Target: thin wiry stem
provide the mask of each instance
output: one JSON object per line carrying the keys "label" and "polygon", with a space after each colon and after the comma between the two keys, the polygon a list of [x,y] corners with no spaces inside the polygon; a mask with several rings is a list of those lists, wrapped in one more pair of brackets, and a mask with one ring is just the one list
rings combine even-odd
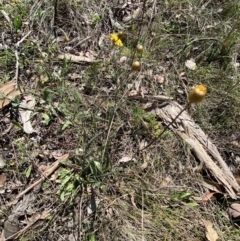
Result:
{"label": "thin wiry stem", "polygon": [[157,139],[158,141],[168,129],[169,127],[175,123],[178,118],[184,111],[190,107],[190,106],[189,102],[178,114],[171,122],[167,124],[160,134],[159,134],[157,138],[153,140],[142,149],[140,150],[142,151],[146,149],[152,145],[152,144],[156,143]]}

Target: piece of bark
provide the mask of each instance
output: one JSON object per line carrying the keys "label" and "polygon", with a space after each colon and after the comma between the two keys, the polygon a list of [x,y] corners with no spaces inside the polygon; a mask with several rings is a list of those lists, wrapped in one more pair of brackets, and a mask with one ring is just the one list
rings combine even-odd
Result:
{"label": "piece of bark", "polygon": [[[206,166],[211,173],[216,179],[219,183],[223,184],[227,192],[232,199],[237,199],[237,193],[239,192],[240,188],[233,174],[223,159],[218,151],[217,147],[213,144],[209,138],[202,130],[193,120],[188,114],[187,111],[183,111],[183,112],[177,119],[174,124],[169,127],[172,131],[178,135],[186,142],[190,145],[193,151],[201,162],[205,163]],[[166,105],[161,108],[155,108],[150,111],[153,114],[158,116],[163,119],[166,124],[169,124],[180,112],[184,108],[174,101],[169,101],[167,105]]]}

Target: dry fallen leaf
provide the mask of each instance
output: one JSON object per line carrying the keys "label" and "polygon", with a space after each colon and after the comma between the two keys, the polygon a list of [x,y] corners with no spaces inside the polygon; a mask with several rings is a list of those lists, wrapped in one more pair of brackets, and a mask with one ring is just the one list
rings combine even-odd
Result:
{"label": "dry fallen leaf", "polygon": [[208,241],[217,241],[218,237],[218,236],[217,232],[213,229],[213,225],[211,221],[207,220],[203,220],[204,225],[206,229],[206,237]]}
{"label": "dry fallen leaf", "polygon": [[205,204],[210,201],[213,196],[217,193],[219,192],[212,192],[210,193],[209,193],[206,195],[205,196],[203,199],[203,203]]}
{"label": "dry fallen leaf", "polygon": [[0,169],[4,168],[6,165],[6,161],[3,156],[3,155],[0,154]]}
{"label": "dry fallen leaf", "polygon": [[100,47],[102,47],[103,39],[104,41],[105,35],[103,34],[101,34],[100,38],[99,36],[98,45]]}
{"label": "dry fallen leaf", "polygon": [[196,65],[195,61],[193,59],[189,59],[191,60],[187,60],[185,63],[185,65],[188,69],[192,70],[195,70],[197,66]]}
{"label": "dry fallen leaf", "polygon": [[156,74],[158,75],[154,75],[153,78],[157,83],[162,84],[163,84],[165,80],[164,76],[160,75]]}
{"label": "dry fallen leaf", "polygon": [[119,163],[126,163],[130,161],[135,161],[137,160],[129,156],[124,156],[126,157],[122,157],[118,162]]}
{"label": "dry fallen leaf", "polygon": [[87,62],[91,63],[93,62],[97,62],[97,60],[92,59],[92,56],[91,58],[87,57],[74,55],[73,54],[69,54],[65,53],[67,54],[61,54],[56,57],[59,59],[65,59],[70,61],[74,63]]}
{"label": "dry fallen leaf", "polygon": [[23,101],[21,101],[20,106],[20,111],[21,120],[23,124],[23,130],[28,134],[32,134],[30,133],[36,132],[33,128],[30,121],[31,114],[35,105],[35,98],[31,95],[27,95],[29,96],[24,97]]}
{"label": "dry fallen leaf", "polygon": [[118,61],[118,63],[122,63],[126,62],[128,58],[126,56],[122,56]]}
{"label": "dry fallen leaf", "polygon": [[16,86],[16,82],[15,81],[11,81],[5,84],[0,87],[0,109],[4,107],[5,106],[10,103],[12,97],[13,98],[14,98],[22,93],[20,91]]}
{"label": "dry fallen leaf", "polygon": [[133,20],[139,18],[141,15],[142,11],[140,7],[137,8],[137,9],[132,12],[132,16],[131,14],[123,18],[123,22],[130,22],[128,21]]}
{"label": "dry fallen leaf", "polygon": [[171,176],[168,176],[166,177],[161,181],[160,186],[161,187],[166,187],[171,183],[174,181],[172,180]]}

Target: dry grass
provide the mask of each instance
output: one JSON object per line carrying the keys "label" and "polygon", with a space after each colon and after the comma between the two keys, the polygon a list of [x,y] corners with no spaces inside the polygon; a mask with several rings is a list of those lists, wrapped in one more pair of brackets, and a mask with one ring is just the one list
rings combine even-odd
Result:
{"label": "dry grass", "polygon": [[[157,142],[144,151],[140,151],[140,146],[145,142],[150,142],[156,133],[164,129],[164,123],[144,111],[139,100],[128,98],[129,91],[136,90],[136,84],[150,95],[164,94],[172,97],[181,104],[185,106],[188,91],[193,85],[201,83],[206,85],[209,90],[206,101],[190,109],[190,114],[195,120],[215,142],[229,165],[237,166],[238,149],[231,142],[237,138],[239,126],[239,73],[238,60],[239,39],[238,28],[240,7],[237,1],[230,3],[226,1],[136,1],[126,4],[115,1],[44,1],[19,1],[8,3],[1,3],[0,7],[11,19],[10,23],[0,14],[0,30],[4,33],[2,43],[9,47],[0,50],[1,82],[5,83],[13,78],[15,74],[14,44],[31,30],[31,34],[18,50],[20,64],[18,84],[26,88],[24,95],[33,94],[37,102],[31,122],[39,133],[28,135],[15,126],[0,141],[2,153],[8,164],[1,172],[6,174],[7,179],[1,199],[1,222],[7,219],[14,207],[8,207],[7,203],[14,200],[15,196],[40,177],[42,169],[54,162],[57,152],[70,153],[70,161],[63,163],[52,179],[46,181],[32,194],[37,198],[31,208],[35,214],[51,208],[51,214],[47,219],[35,223],[19,240],[149,240],[205,240],[205,230],[202,219],[211,220],[219,235],[219,240],[239,240],[237,229],[232,226],[226,212],[228,201],[221,196],[214,198],[205,205],[202,200],[210,191],[200,185],[200,181],[209,174],[193,172],[199,163],[189,147],[169,131]],[[70,53],[75,55],[94,56],[98,61],[94,63],[73,63],[69,61],[56,59],[59,53]],[[120,49],[112,46],[109,38],[110,34],[119,30],[118,25],[122,27],[125,34],[124,47]],[[1,110],[0,123],[3,130],[9,127],[4,118],[20,122],[17,116],[8,116],[11,108],[7,107]],[[140,72],[134,73],[130,71],[132,60],[140,60],[142,64]],[[194,58],[198,66],[195,71],[185,68],[185,61]],[[136,54],[134,49],[138,41],[144,45],[144,51],[142,57]],[[138,17],[126,21],[126,17],[135,15],[138,8],[143,10]],[[132,161],[124,162],[119,161],[124,157],[135,157]],[[126,62],[119,63],[121,56],[127,56]],[[25,176],[31,165],[30,177]],[[12,109],[18,111],[16,102]],[[28,222],[26,218],[21,216],[21,220]],[[21,228],[27,225],[21,221]],[[67,35],[70,41],[64,41]]]}

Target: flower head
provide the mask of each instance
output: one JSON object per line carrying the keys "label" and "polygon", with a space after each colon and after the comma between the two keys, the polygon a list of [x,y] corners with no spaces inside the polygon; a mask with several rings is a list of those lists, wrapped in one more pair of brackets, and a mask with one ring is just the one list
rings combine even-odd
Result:
{"label": "flower head", "polygon": [[141,64],[139,61],[135,61],[132,63],[131,70],[132,71],[136,71],[140,70]]}
{"label": "flower head", "polygon": [[138,54],[142,54],[143,50],[143,45],[139,44],[138,43],[136,47],[136,51]]}
{"label": "flower head", "polygon": [[110,35],[110,39],[111,39],[113,44],[116,46],[123,47],[123,44],[119,34],[115,33],[114,33]]}
{"label": "flower head", "polygon": [[189,92],[188,97],[188,102],[189,104],[198,103],[202,101],[205,96],[207,92],[207,87],[203,85],[197,85]]}

